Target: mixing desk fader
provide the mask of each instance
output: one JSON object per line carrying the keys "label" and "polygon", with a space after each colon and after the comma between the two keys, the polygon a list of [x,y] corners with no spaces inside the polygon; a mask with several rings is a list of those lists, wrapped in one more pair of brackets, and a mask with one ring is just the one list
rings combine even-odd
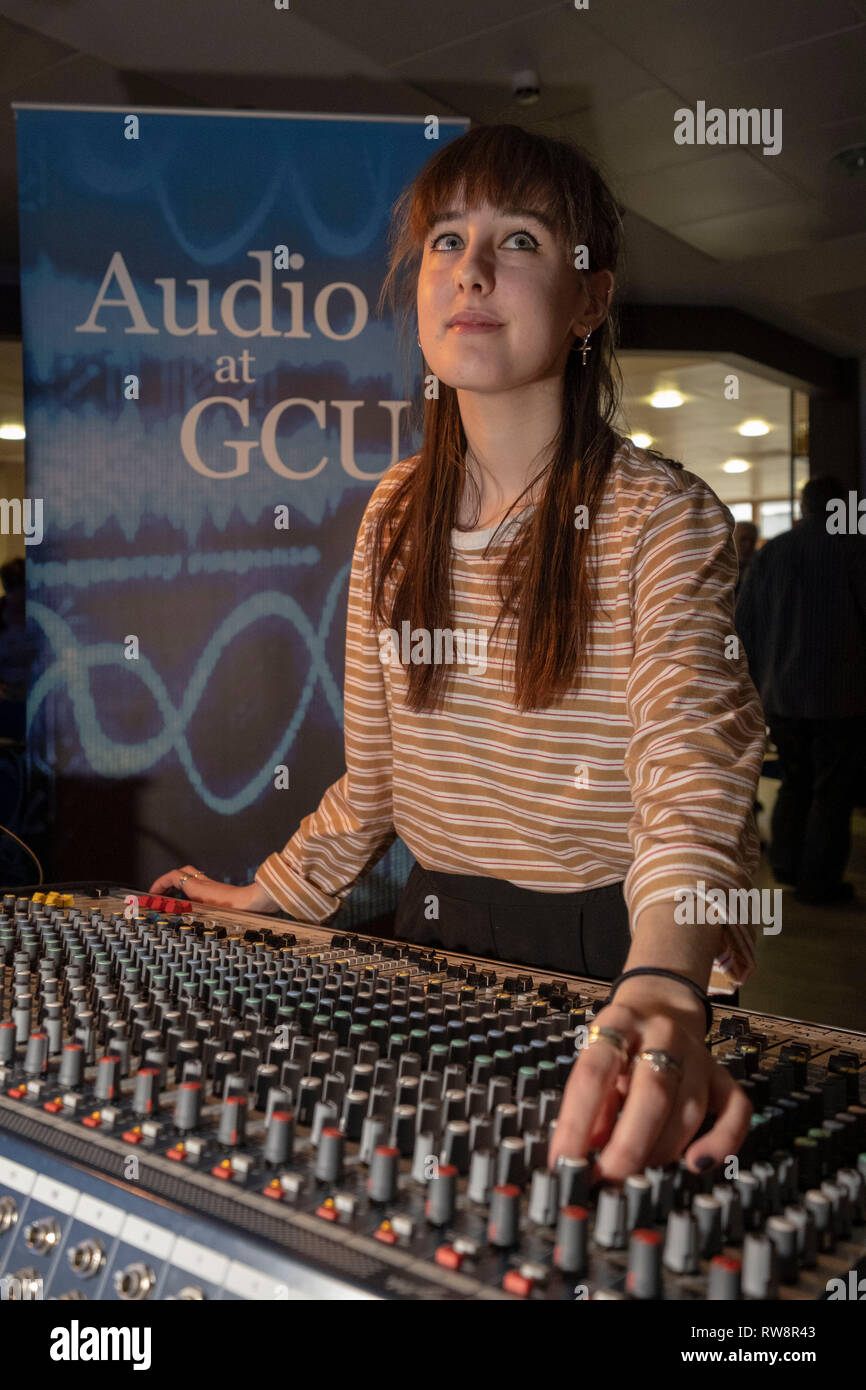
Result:
{"label": "mixing desk fader", "polygon": [[866,1036],[725,1007],[715,1012],[711,1051],[748,1092],[755,1114],[736,1162],[697,1178],[681,1162],[593,1190],[590,1158],[566,1160],[555,1174],[546,1169],[547,1143],[582,1033],[608,992],[605,984],[247,914],[233,914],[90,883],[73,890],[4,896],[0,925],[0,1274],[51,1299],[265,1299],[269,1298],[826,1300],[866,1271]]}

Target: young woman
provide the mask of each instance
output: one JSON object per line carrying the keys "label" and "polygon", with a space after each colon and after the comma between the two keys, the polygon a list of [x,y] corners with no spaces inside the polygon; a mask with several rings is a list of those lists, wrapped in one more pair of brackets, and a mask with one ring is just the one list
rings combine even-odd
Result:
{"label": "young woman", "polygon": [[[395,206],[389,273],[382,292],[406,322],[414,307],[427,374],[421,452],[391,467],[371,495],[358,536],[351,575],[345,691],[346,771],[283,849],[267,857],[249,888],[231,888],[185,867],[160,877],[151,893],[177,886],[190,900],[325,921],[399,834],[418,860],[399,905],[395,931],[400,938],[608,979],[631,970],[599,1017],[566,1088],[549,1162],[600,1147],[596,1174],[611,1180],[682,1155],[697,1169],[737,1151],[750,1123],[748,1098],[706,1049],[705,987],[730,992],[754,967],[752,931],[747,925],[683,926],[678,894],[747,888],[760,852],[751,811],[764,748],[764,717],[733,634],[732,596],[737,570],[730,515],[702,480],[616,434],[610,305],[621,242],[619,207],[593,164],[577,147],[507,126],[473,128],[434,156]],[[717,1117],[712,1128],[687,1148],[708,1111]]]}

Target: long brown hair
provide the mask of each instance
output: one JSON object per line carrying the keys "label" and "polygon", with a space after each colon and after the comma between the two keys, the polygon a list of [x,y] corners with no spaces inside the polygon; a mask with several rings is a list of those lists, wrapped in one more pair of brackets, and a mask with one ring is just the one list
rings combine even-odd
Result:
{"label": "long brown hair", "polygon": [[[594,587],[588,566],[589,538],[620,436],[613,430],[622,380],[614,353],[615,327],[609,315],[594,332],[586,366],[579,365],[578,351],[570,351],[564,371],[562,420],[548,457],[511,509],[538,483],[542,488],[538,505],[507,550],[499,574],[500,620],[516,621],[515,696],[520,709],[547,708],[580,682],[594,602]],[[461,198],[467,208],[485,202],[495,207],[521,206],[545,210],[570,247],[587,246],[590,271],[616,270],[622,244],[621,210],[595,163],[579,146],[509,125],[481,125],[442,147],[403,192],[393,209],[387,272],[377,310],[389,303],[402,336],[416,340],[416,281],[432,217]],[[423,399],[423,441],[416,462],[379,508],[372,537],[372,623],[398,630],[407,618],[412,627],[449,629],[451,606],[451,536],[467,481],[466,448],[456,389],[440,381],[437,399]],[[417,711],[441,704],[447,672],[442,664],[428,663],[408,666],[407,705]],[[575,527],[576,507],[586,506],[589,526]],[[386,591],[393,570],[391,611],[386,613]],[[481,502],[471,473],[467,480]]]}

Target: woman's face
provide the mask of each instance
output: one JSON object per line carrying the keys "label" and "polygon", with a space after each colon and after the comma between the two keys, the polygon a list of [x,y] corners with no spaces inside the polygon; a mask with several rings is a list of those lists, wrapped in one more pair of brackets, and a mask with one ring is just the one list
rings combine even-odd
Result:
{"label": "woman's face", "polygon": [[[427,235],[416,289],[420,343],[429,368],[441,381],[457,389],[495,393],[561,374],[574,337],[602,322],[614,276],[605,270],[591,276],[577,271],[562,237],[529,211],[508,212],[484,204],[438,219]],[[473,312],[495,322],[487,326],[475,327],[451,319]]]}

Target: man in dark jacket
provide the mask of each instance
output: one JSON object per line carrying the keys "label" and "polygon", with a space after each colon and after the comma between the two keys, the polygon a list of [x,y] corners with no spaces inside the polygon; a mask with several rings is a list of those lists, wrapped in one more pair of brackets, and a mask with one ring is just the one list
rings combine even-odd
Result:
{"label": "man in dark jacket", "polygon": [[[857,510],[848,505],[848,489],[836,478],[826,475],[812,478],[802,490],[803,519],[793,529],[768,541],[752,558],[736,604],[736,624],[779,756],[781,786],[772,817],[770,862],[777,880],[797,886],[797,897],[804,902],[834,902],[853,896],[853,886],[842,881],[851,848],[850,819],[866,759],[866,535],[857,534]],[[838,526],[843,504],[850,519],[844,530]]]}

